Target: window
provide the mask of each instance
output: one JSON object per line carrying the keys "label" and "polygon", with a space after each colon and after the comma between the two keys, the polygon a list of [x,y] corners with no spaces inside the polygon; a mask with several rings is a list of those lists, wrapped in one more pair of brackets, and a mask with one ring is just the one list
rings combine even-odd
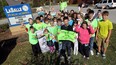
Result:
{"label": "window", "polygon": [[112,3],[112,0],[109,0],[108,3]]}
{"label": "window", "polygon": [[101,3],[102,3],[102,1],[98,2]]}
{"label": "window", "polygon": [[116,0],[113,1],[116,2]]}
{"label": "window", "polygon": [[107,1],[103,1],[103,3],[107,3]]}

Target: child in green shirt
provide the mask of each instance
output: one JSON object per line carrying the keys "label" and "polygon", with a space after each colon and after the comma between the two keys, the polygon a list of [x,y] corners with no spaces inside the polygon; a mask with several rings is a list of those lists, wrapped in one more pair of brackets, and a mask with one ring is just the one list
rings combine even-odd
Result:
{"label": "child in green shirt", "polygon": [[53,38],[49,32],[48,29],[45,29],[44,31],[44,35],[45,35],[47,40],[47,44],[50,50],[50,53],[54,53],[55,50],[54,43],[52,40]]}
{"label": "child in green shirt", "polygon": [[38,56],[39,53],[41,53],[41,51],[38,41],[35,31],[33,26],[30,26],[30,32],[28,32],[29,36],[29,41],[32,47],[32,49],[34,56]]}
{"label": "child in green shirt", "polygon": [[47,26],[45,23],[40,21],[40,17],[37,17],[36,19],[36,23],[37,23],[35,27],[37,31],[40,30],[44,30]]}

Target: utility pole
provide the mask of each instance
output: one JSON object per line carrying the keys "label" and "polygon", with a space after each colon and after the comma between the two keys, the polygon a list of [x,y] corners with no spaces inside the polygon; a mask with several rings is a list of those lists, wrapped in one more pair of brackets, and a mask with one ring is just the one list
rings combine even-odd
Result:
{"label": "utility pole", "polygon": [[50,4],[50,12],[51,10],[51,0],[49,0]]}

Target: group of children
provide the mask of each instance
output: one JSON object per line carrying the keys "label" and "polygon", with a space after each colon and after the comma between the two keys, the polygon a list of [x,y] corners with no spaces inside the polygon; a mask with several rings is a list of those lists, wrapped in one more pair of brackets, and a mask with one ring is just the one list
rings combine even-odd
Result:
{"label": "group of children", "polygon": [[[99,9],[97,13],[96,13],[92,10],[91,9],[87,9],[87,13],[79,12],[78,13],[73,10],[72,10],[69,12],[67,12],[61,11],[57,13],[52,16],[50,12],[48,13],[44,13],[44,15],[40,15],[36,18],[35,23],[33,19],[29,18],[29,24],[26,25],[22,24],[25,28],[27,32],[29,35],[29,42],[31,43],[34,56],[38,56],[37,55],[42,52],[41,51],[40,46],[38,42],[38,38],[36,34],[36,31],[40,30],[44,30],[43,35],[40,35],[40,37],[44,35],[46,37],[46,41],[48,46],[50,50],[50,53],[54,53],[56,51],[60,57],[64,57],[69,56],[66,58],[70,59],[71,57],[71,51],[74,50],[74,54],[78,55],[78,51],[82,54],[83,58],[89,59],[89,54],[94,55],[93,48],[95,40],[97,41],[96,43],[98,47],[98,50],[96,54],[98,57],[102,50],[102,57],[105,58],[106,58],[106,51],[109,44],[109,40],[111,35],[111,32],[113,28],[112,22],[108,19],[109,12],[107,11],[103,11],[102,13]],[[67,50],[67,54],[66,56],[66,52]]]}

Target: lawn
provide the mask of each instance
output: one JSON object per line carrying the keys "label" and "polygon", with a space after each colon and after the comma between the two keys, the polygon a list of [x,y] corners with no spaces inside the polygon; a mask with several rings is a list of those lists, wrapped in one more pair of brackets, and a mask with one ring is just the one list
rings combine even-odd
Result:
{"label": "lawn", "polygon": [[[17,43],[13,50],[11,51],[6,60],[2,65],[56,65],[60,62],[57,62],[57,54],[50,54],[48,53],[39,55],[39,56],[38,58],[34,58],[32,54],[31,46],[28,41],[22,41],[24,42]],[[97,57],[94,55],[95,56],[90,56],[90,59],[88,60],[83,59],[81,55],[82,54],[78,54],[77,56],[72,55],[71,64],[72,65],[116,65],[116,46],[115,48],[116,44],[116,24],[114,24],[114,28],[112,34],[110,43],[106,54],[107,56],[107,58],[106,59],[102,59],[102,58],[101,56]],[[1,51],[0,53],[2,53]],[[64,65],[63,63],[62,65]]]}

